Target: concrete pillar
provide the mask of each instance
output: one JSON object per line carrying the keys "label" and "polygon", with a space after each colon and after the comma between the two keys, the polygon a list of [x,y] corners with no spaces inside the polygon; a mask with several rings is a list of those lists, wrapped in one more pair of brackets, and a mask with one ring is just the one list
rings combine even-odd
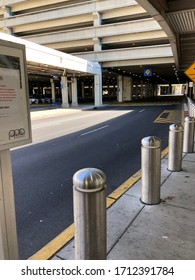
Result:
{"label": "concrete pillar", "polygon": [[53,104],[55,101],[55,84],[53,80],[54,79],[50,79],[51,87],[52,101]]}
{"label": "concrete pillar", "polygon": [[7,18],[12,16],[12,12],[11,7],[7,6],[2,6],[2,9],[4,13],[4,18]]}
{"label": "concrete pillar", "polygon": [[81,91],[82,99],[85,100],[85,93],[84,82],[82,82],[81,85]]}
{"label": "concrete pillar", "polygon": [[133,99],[133,78],[131,77],[129,77],[129,83],[130,81],[129,90],[129,95],[130,99],[128,100],[132,101]]}
{"label": "concrete pillar", "polygon": [[129,101],[130,98],[129,93],[129,77],[124,76],[123,79],[123,100],[125,101]]}
{"label": "concrete pillar", "polygon": [[154,87],[153,83],[150,83],[150,96],[153,97],[154,95]]}
{"label": "concrete pillar", "polygon": [[140,98],[143,99],[144,90],[144,86],[142,85],[144,85],[143,80],[140,81],[141,85],[140,90],[141,90],[140,94]]}
{"label": "concrete pillar", "polygon": [[170,83],[168,89],[168,94],[172,94],[172,85]]}
{"label": "concrete pillar", "polygon": [[[93,19],[94,27],[97,27],[101,25],[101,16],[99,12],[93,12]],[[101,41],[98,37],[94,37],[96,38],[93,38],[94,46],[94,51],[101,51],[102,49]]]}
{"label": "concrete pillar", "polygon": [[95,100],[95,106],[102,106],[102,71],[99,75],[95,75],[94,78],[94,84]]}
{"label": "concrete pillar", "polygon": [[135,99],[137,100],[139,97],[139,87],[138,84],[139,86],[139,82],[137,79],[135,82]]}
{"label": "concrete pillar", "polygon": [[93,12],[93,16],[94,28],[96,26],[100,26],[101,24],[101,16],[99,12]]}
{"label": "concrete pillar", "polygon": [[11,28],[4,27],[3,30],[3,32],[9,35],[12,35],[13,33]]}
{"label": "concrete pillar", "polygon": [[94,84],[93,81],[91,86],[89,86],[89,96],[93,98],[94,98],[95,94]]}
{"label": "concrete pillar", "polygon": [[61,76],[61,85],[62,101],[62,106],[63,108],[67,108],[69,107],[68,92],[68,88],[67,77],[65,76]]}
{"label": "concrete pillar", "polygon": [[118,92],[117,97],[118,102],[123,102],[123,77],[120,75],[119,74],[117,81]]}
{"label": "concrete pillar", "polygon": [[111,89],[110,91],[110,86],[109,83],[107,87],[108,95],[110,95]]}
{"label": "concrete pillar", "polygon": [[149,83],[147,81],[145,84],[145,97],[148,98],[149,96]]}
{"label": "concrete pillar", "polygon": [[[11,7],[5,6],[3,6],[1,7],[4,13],[4,17],[5,19],[11,17],[12,15]],[[13,31],[12,33],[12,29],[5,26],[4,28],[3,26],[3,32],[7,34],[12,35]]]}
{"label": "concrete pillar", "polygon": [[124,76],[123,79],[123,100],[126,101],[131,101],[132,99],[132,78],[130,77]]}
{"label": "concrete pillar", "polygon": [[98,38],[93,38],[94,47],[94,51],[98,51],[97,52],[102,50],[101,40]]}
{"label": "concrete pillar", "polygon": [[154,96],[157,96],[158,90],[158,85],[156,83],[154,86]]}
{"label": "concrete pillar", "polygon": [[72,80],[73,80],[71,84],[72,88],[72,106],[78,106],[78,100],[77,85],[77,78],[74,77]]}

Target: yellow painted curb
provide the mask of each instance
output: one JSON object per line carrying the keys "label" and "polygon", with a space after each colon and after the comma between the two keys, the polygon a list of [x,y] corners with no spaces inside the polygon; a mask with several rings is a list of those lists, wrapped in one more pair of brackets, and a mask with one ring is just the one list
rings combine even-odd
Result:
{"label": "yellow painted curb", "polygon": [[[59,250],[66,244],[74,237],[74,224],[71,224],[70,226],[52,240],[37,252],[28,259],[31,260],[47,260],[49,259]],[[116,201],[111,198],[107,197],[106,202],[106,204],[107,208],[108,208]]]}
{"label": "yellow painted curb", "polygon": [[140,170],[137,172],[131,177],[127,180],[120,186],[114,191],[110,194],[109,195],[108,197],[116,200],[121,196],[132,186],[141,178],[141,170]]}
{"label": "yellow painted curb", "polygon": [[[72,224],[66,229],[47,244],[36,253],[29,258],[29,260],[46,260],[50,259],[53,255],[69,242],[73,237],[74,239],[74,224]],[[139,170],[132,176],[121,185],[106,198],[106,207],[108,208],[116,202],[118,198],[119,198],[129,189],[138,181],[141,179],[141,170]],[[168,147],[162,151],[161,154],[161,159],[167,155],[168,151]]]}
{"label": "yellow painted curb", "polygon": [[61,233],[47,244],[36,253],[28,259],[31,260],[47,260],[50,258],[59,250],[66,244],[74,237],[74,224],[71,225]]}

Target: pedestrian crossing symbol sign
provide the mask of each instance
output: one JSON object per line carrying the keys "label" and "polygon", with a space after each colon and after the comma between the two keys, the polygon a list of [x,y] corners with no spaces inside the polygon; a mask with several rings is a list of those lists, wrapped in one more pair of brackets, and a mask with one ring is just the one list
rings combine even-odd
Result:
{"label": "pedestrian crossing symbol sign", "polygon": [[147,67],[148,68],[144,68],[144,76],[147,77],[151,77],[152,75],[152,69]]}

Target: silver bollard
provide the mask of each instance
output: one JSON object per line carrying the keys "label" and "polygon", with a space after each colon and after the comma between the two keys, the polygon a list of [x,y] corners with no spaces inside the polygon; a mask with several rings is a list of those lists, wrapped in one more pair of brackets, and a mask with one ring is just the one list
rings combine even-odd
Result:
{"label": "silver bollard", "polygon": [[192,117],[186,117],[184,123],[184,131],[183,148],[183,152],[186,153],[193,153],[194,149],[194,118]]}
{"label": "silver bollard", "polygon": [[142,184],[141,201],[142,203],[151,205],[160,203],[160,190],[161,168],[161,140],[158,138],[154,136],[150,136],[142,139],[141,144],[142,144],[141,153],[141,160],[142,180]]}
{"label": "silver bollard", "polygon": [[178,123],[179,124],[173,124],[169,126],[169,144],[168,163],[168,170],[170,171],[174,171],[176,172],[181,170],[182,168],[182,158],[183,140],[183,129],[182,125]]}
{"label": "silver bollard", "polygon": [[75,242],[75,258],[79,260],[105,260],[107,252],[106,245],[106,181],[106,177],[104,173],[100,170],[95,168],[86,168],[78,171],[74,174],[73,179],[73,190],[74,212],[74,220]]}

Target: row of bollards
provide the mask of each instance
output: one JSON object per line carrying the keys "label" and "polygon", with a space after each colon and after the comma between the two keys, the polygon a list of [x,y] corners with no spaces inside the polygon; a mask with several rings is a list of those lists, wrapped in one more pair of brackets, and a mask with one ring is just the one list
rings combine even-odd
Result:
{"label": "row of bollards", "polygon": [[[141,200],[143,203],[151,205],[160,203],[160,191],[161,169],[161,149],[160,145],[161,143],[159,138],[152,136],[142,139],[141,161],[142,177],[142,187]],[[179,123],[170,125],[169,130],[169,141],[168,164],[168,170],[174,172],[181,171],[182,167],[182,153],[192,153],[194,150],[194,117],[186,117],[184,123],[184,127]]]}
{"label": "row of bollards", "polygon": [[[106,246],[107,241],[106,236],[106,176],[101,170],[94,168],[86,168],[80,170],[73,175],[74,214],[75,246],[75,258],[82,260],[105,260],[107,251]],[[161,140],[157,137],[153,136],[149,136],[142,139],[141,144],[141,159],[142,181],[141,201],[142,203],[151,205],[160,203],[161,167]],[[176,172],[182,170],[182,152],[189,153],[193,152],[194,138],[194,118],[190,117],[186,117],[184,124],[184,130],[181,124],[172,124],[169,128],[169,143],[168,166],[168,170]]]}

